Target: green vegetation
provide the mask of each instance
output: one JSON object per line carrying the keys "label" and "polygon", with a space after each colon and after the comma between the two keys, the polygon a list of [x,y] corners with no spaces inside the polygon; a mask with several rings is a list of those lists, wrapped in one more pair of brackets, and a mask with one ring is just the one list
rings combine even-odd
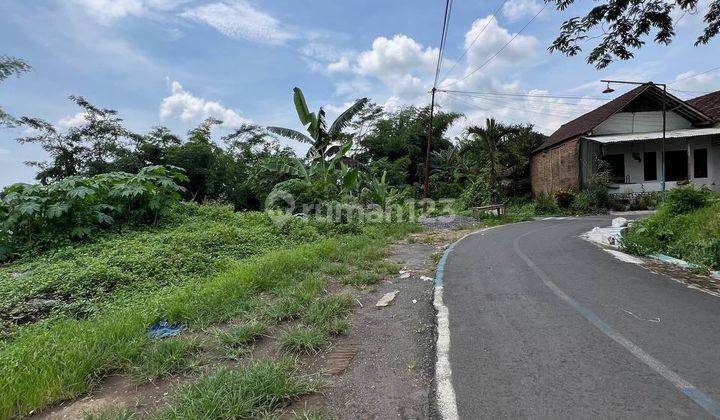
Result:
{"label": "green vegetation", "polygon": [[90,243],[67,246],[34,258],[26,258],[0,269],[0,317],[6,331],[28,323],[49,317],[66,315],[76,318],[85,318],[108,306],[120,306],[169,287],[200,281],[207,276],[225,269],[232,262],[271,250],[311,241],[333,234],[332,230],[293,218],[281,228],[277,227],[266,214],[247,212],[237,213],[227,206],[201,206],[193,204],[183,204],[174,208],[161,226],[99,237]]}
{"label": "green vegetation", "polygon": [[202,345],[197,339],[182,337],[176,337],[152,343],[143,349],[136,361],[130,366],[130,374],[134,381],[141,383],[155,380],[171,374],[183,372],[191,369],[194,365],[192,358],[201,350]]}
{"label": "green vegetation", "polygon": [[287,331],[280,337],[280,341],[282,348],[288,351],[298,353],[313,353],[319,350],[326,344],[329,337],[328,333],[317,327],[300,326],[296,326]]}
{"label": "green vegetation", "polygon": [[253,321],[240,325],[234,327],[228,331],[219,332],[218,335],[224,345],[234,349],[245,347],[251,344],[263,336],[266,332],[268,327],[263,323]]}
{"label": "green vegetation", "polygon": [[262,418],[267,416],[273,411],[283,406],[295,398],[315,392],[319,388],[315,381],[300,377],[295,373],[294,362],[288,358],[277,361],[266,361],[254,362],[248,367],[237,370],[222,370],[205,376],[181,389],[168,407],[156,415],[156,419],[201,419]]}
{"label": "green vegetation", "polygon": [[116,172],[87,177],[72,176],[49,185],[14,184],[4,189],[0,194],[0,261],[16,256],[18,251],[41,250],[71,238],[86,238],[99,229],[127,225],[134,225],[153,222],[173,204],[180,199],[180,192],[184,190],[179,184],[188,178],[176,167],[152,166],[143,168],[136,174]]}
{"label": "green vegetation", "polygon": [[706,188],[687,187],[675,189],[667,193],[665,200],[660,206],[656,214],[649,218],[635,223],[623,237],[623,247],[629,252],[640,255],[659,253],[665,254],[714,269],[720,269],[720,196]]}
{"label": "green vegetation", "polygon": [[[149,346],[148,329],[155,321],[165,318],[171,322],[185,324],[189,330],[203,329],[211,324],[238,318],[249,321],[263,316],[267,303],[263,296],[270,298],[272,308],[281,300],[285,301],[282,307],[293,306],[294,315],[327,335],[344,329],[330,317],[341,312],[342,305],[334,298],[324,301],[330,308],[322,309],[311,304],[323,288],[319,275],[327,264],[346,263],[358,267],[372,265],[374,256],[382,255],[383,244],[409,231],[410,226],[395,224],[365,227],[362,235],[343,235],[322,239],[312,236],[313,242],[286,249],[273,250],[238,261],[227,261],[223,270],[214,275],[160,289],[153,293],[138,294],[129,299],[109,306],[82,320],[67,316],[58,316],[45,322],[24,325],[13,334],[10,340],[0,345],[0,390],[0,417],[8,417],[46,406],[52,402],[77,396],[91,389],[105,374],[122,370],[138,361]],[[260,220],[268,216],[250,213],[239,217],[254,217]],[[308,318],[303,318],[307,308],[314,308]],[[267,244],[265,250],[275,248]]]}

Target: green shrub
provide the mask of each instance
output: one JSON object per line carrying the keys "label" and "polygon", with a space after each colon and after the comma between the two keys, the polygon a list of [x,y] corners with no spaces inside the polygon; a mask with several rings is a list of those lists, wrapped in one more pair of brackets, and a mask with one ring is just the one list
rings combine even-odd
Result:
{"label": "green shrub", "polygon": [[484,177],[479,177],[469,184],[461,194],[460,199],[466,209],[467,208],[477,207],[489,204],[491,200],[492,189],[490,185]]}
{"label": "green shrub", "polygon": [[562,189],[554,192],[554,197],[558,207],[564,209],[568,209],[573,203],[575,198],[575,194],[572,190]]}
{"label": "green shrub", "polygon": [[554,196],[545,192],[541,192],[535,196],[535,212],[539,214],[544,214],[553,213],[557,211],[558,207],[556,202]]}
{"label": "green shrub", "polygon": [[[19,324],[25,324],[49,317],[64,314],[83,319],[110,304],[121,304],[152,293],[164,287],[181,285],[222,270],[227,264],[270,250],[318,240],[335,233],[320,234],[318,228],[302,219],[295,218],[280,228],[276,226],[266,214],[257,212],[234,212],[231,206],[205,205],[184,202],[174,207],[162,226],[118,234],[106,234],[91,242],[64,247],[36,258],[21,260],[0,269],[0,321],[6,320]],[[39,307],[36,302],[46,302]]]}
{"label": "green shrub", "polygon": [[685,214],[707,206],[710,202],[711,191],[706,187],[697,188],[691,184],[689,186],[670,190],[666,195],[662,208],[671,215],[676,215]]}
{"label": "green shrub", "polygon": [[180,192],[184,189],[177,183],[188,180],[179,168],[168,166],[152,166],[141,169],[136,175],[121,172],[116,172],[87,177],[69,177],[48,185],[15,184],[5,188],[0,196],[0,261],[10,258],[22,248],[31,245],[43,248],[68,238],[86,238],[97,230],[120,225],[153,222],[174,203],[180,199]]}
{"label": "green shrub", "polygon": [[673,215],[666,207],[667,203],[661,204],[659,211],[653,216],[641,221],[634,223],[623,237],[623,247],[628,252],[639,255],[645,255],[655,253],[662,253],[691,262],[720,270],[720,202],[716,201],[710,205],[685,214]]}

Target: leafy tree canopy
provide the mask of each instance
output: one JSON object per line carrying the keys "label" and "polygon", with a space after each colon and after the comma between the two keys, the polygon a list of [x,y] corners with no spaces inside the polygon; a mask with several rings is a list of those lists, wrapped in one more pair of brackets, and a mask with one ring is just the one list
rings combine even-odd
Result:
{"label": "leafy tree canopy", "polygon": [[[699,13],[698,6],[704,3],[697,0],[601,0],[583,17],[574,17],[564,22],[560,29],[560,34],[549,47],[549,51],[558,51],[569,56],[574,56],[582,51],[581,44],[596,39],[601,41],[588,53],[587,62],[594,65],[599,69],[604,68],[617,59],[626,60],[635,56],[631,50],[640,48],[646,43],[645,39],[654,32],[653,42],[666,45],[670,44],[675,35],[673,12],[680,11],[679,15]],[[694,43],[695,46],[708,43],[720,32],[720,0],[710,0],[703,16],[705,27]],[[575,0],[546,0],[547,3],[553,3],[560,12],[575,4]],[[599,32],[596,36],[594,30]]]}
{"label": "leafy tree canopy", "polygon": [[[6,56],[0,56],[0,82],[12,76],[18,76],[25,72],[30,71],[31,67],[24,61],[18,58]],[[4,126],[9,127],[15,126],[17,124],[17,120],[8,114],[0,106],[0,127]]]}

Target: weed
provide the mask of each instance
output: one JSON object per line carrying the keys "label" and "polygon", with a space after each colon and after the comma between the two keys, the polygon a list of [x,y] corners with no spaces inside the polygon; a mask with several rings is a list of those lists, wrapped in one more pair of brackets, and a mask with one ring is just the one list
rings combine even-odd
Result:
{"label": "weed", "polygon": [[174,337],[151,343],[149,347],[141,352],[140,356],[133,362],[130,368],[130,375],[133,380],[138,383],[142,383],[152,381],[169,375],[191,370],[198,362],[194,359],[201,349],[201,344],[197,339],[182,337]]}
{"label": "weed", "polygon": [[327,343],[328,337],[328,333],[321,328],[310,326],[296,326],[284,333],[280,338],[280,345],[284,350],[295,353],[314,353],[318,351]]}
{"label": "weed", "polygon": [[171,403],[157,415],[157,419],[199,419],[240,418],[263,418],[300,396],[309,394],[317,390],[317,384],[313,381],[298,377],[292,361],[284,359],[279,361],[265,361],[255,362],[245,368],[238,370],[230,370],[224,369],[204,376],[192,383],[180,389]]}
{"label": "weed", "polygon": [[[238,315],[260,317],[265,310],[260,295],[298,288],[307,292],[318,288],[319,268],[329,261],[341,261],[349,255],[359,255],[354,263],[373,256],[388,242],[412,231],[405,224],[370,226],[365,235],[343,236],[319,240],[287,249],[270,251],[224,267],[221,273],[164,289],[163,293],[135,294],[133,298],[94,314],[88,319],[77,319],[63,316],[44,322],[23,326],[10,340],[0,344],[0,418],[17,417],[47,406],[59,400],[71,398],[91,390],[105,373],[125,370],[129,361],[137,360],[148,343],[148,327],[159,319],[168,319],[171,323],[181,322],[193,329],[202,329],[215,322],[224,322]],[[249,213],[236,217],[255,218],[262,220],[268,216]],[[327,337],[327,333],[319,331],[323,342],[312,346],[318,349]],[[266,243],[265,248],[277,246],[277,238],[272,245]],[[303,315],[299,309],[296,316]]]}
{"label": "weed", "polygon": [[218,337],[225,346],[232,348],[239,348],[248,346],[263,336],[267,330],[267,325],[259,322],[252,322],[234,327],[230,331],[218,333]]}

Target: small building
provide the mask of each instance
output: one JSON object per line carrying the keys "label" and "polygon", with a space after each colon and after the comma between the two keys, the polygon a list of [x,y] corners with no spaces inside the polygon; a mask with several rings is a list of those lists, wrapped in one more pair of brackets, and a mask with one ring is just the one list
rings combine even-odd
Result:
{"label": "small building", "polygon": [[[531,156],[531,180],[533,193],[552,192],[561,189],[580,189],[587,185],[597,167],[597,159],[607,162],[613,181],[609,186],[611,193],[662,191],[690,182],[720,191],[720,91],[685,101],[665,92],[650,81],[563,125],[550,136]],[[663,100],[665,104],[665,135],[663,141]]]}

